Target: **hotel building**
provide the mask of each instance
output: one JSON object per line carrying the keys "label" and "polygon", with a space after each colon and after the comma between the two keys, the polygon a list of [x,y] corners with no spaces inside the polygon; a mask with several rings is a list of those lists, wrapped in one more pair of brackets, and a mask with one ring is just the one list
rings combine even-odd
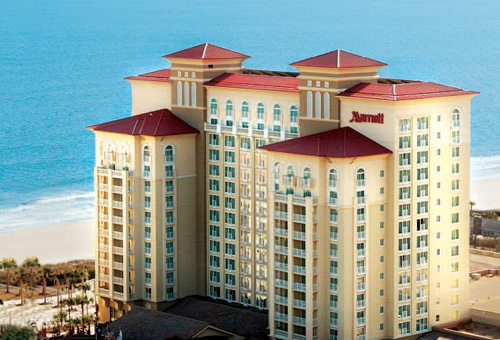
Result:
{"label": "hotel building", "polygon": [[127,78],[132,86],[132,116],[89,127],[96,135],[95,191],[96,195],[96,293],[102,322],[113,319],[136,306],[162,310],[178,298],[197,294],[269,310],[269,336],[278,339],[368,339],[413,337],[437,324],[468,317],[468,219],[470,131],[470,101],[478,93],[429,82],[380,78],[378,72],[384,63],[339,50],[293,63],[298,72],[245,69],[242,64],[249,56],[209,44],[204,44],[165,56],[171,63],[171,68]]}

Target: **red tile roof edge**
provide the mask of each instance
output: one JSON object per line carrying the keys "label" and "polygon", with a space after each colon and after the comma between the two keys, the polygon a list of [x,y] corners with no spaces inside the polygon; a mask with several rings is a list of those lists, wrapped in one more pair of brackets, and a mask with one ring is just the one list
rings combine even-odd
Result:
{"label": "red tile roof edge", "polygon": [[[250,58],[250,56],[239,52],[208,43],[204,43],[199,45],[198,45],[175,52],[162,56],[162,57],[167,59],[171,58],[188,59],[213,60],[222,59],[246,59]],[[206,56],[207,52],[209,55],[213,54],[213,56]]]}
{"label": "red tile roof edge", "polygon": [[[352,68],[375,67],[381,67],[389,65],[380,61],[362,56],[349,52],[339,49],[331,51],[315,56],[310,57],[290,64],[291,66],[298,67],[308,67],[331,68]],[[348,57],[358,59],[358,61],[364,60],[367,64],[365,65],[343,66],[339,66],[342,63],[341,58],[342,51]],[[323,61],[318,61],[327,55],[337,53],[336,61],[336,65],[328,65]],[[316,63],[316,65],[313,64]]]}
{"label": "red tile roof edge", "polygon": [[163,69],[138,75],[136,76],[130,76],[123,79],[127,80],[140,80],[144,81],[165,82],[170,82],[170,79],[171,71],[168,67],[167,69]]}
{"label": "red tile roof edge", "polygon": [[[286,77],[263,75],[244,74],[236,73],[225,73],[203,84],[205,86],[245,89],[269,91],[286,92],[298,93],[299,89],[300,79],[293,77]],[[249,81],[245,82],[244,79],[251,80],[271,80],[273,81],[258,83]],[[232,82],[231,78],[237,78]]]}

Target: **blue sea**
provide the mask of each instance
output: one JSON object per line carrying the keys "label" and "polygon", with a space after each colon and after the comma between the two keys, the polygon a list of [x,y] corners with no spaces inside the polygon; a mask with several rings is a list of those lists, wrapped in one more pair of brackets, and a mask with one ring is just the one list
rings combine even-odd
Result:
{"label": "blue sea", "polygon": [[261,68],[277,70],[293,70],[289,63],[339,48],[389,63],[381,72],[381,76],[433,81],[481,92],[473,101],[472,126],[472,175],[474,179],[500,177],[500,138],[498,134],[500,110],[500,2],[496,0],[376,0],[327,1],[313,0],[222,1],[124,0],[0,0],[0,233],[43,225],[93,219],[93,174],[94,136],[85,126],[128,116],[131,109],[131,90],[124,77],[168,67],[168,62],[160,56],[205,42],[209,42],[253,56],[244,64],[248,68]]}

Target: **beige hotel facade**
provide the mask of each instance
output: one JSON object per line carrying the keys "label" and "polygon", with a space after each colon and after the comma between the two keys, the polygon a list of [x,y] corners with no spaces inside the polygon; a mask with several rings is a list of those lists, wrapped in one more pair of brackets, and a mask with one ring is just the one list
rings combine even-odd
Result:
{"label": "beige hotel facade", "polygon": [[470,128],[470,103],[477,93],[429,82],[381,78],[377,73],[384,63],[339,50],[292,63],[298,72],[244,69],[245,55],[207,43],[167,55],[171,68],[127,78],[132,87],[132,116],[89,127],[96,135],[95,197],[96,227],[96,293],[102,322],[118,317],[135,306],[161,310],[185,296],[196,294],[268,310],[270,337],[278,339],[373,339],[412,338],[437,324],[468,317],[468,227]]}

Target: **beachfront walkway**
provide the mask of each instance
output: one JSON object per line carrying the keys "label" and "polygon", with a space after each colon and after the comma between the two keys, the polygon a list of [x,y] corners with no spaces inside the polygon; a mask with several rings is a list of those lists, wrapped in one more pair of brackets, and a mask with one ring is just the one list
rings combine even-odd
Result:
{"label": "beachfront walkway", "polygon": [[[44,298],[32,299],[25,298],[25,306],[16,306],[20,303],[20,299],[5,301],[3,306],[0,306],[0,325],[6,325],[10,324],[24,326],[28,325],[33,322],[36,322],[38,329],[42,328],[44,321],[47,327],[49,327],[54,314],[61,310],[58,308],[54,308],[57,303],[57,296],[47,297],[48,305],[42,305]],[[75,306],[71,313],[71,317],[81,317],[81,306]],[[95,314],[95,307],[94,304],[89,305],[89,314]],[[93,289],[87,293],[88,298],[94,297]],[[64,299],[68,297],[67,293],[60,295],[61,299]],[[73,293],[73,297],[82,293],[76,291]],[[87,281],[93,287],[93,280]],[[67,311],[67,309],[63,307],[63,311]]]}

